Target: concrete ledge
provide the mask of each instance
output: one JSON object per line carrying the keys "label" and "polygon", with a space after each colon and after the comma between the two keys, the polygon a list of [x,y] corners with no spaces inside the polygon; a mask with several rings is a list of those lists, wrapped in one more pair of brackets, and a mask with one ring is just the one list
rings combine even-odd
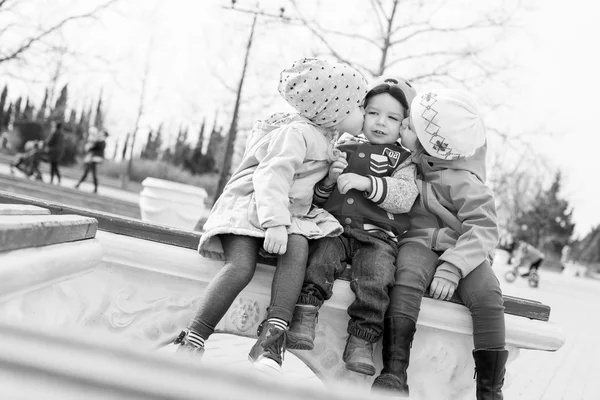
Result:
{"label": "concrete ledge", "polygon": [[76,399],[96,400],[113,399],[138,399],[207,400],[212,399],[235,400],[241,399],[254,400],[307,400],[363,400],[348,387],[331,390],[309,388],[280,379],[211,367],[205,364],[193,364],[190,360],[144,351],[131,345],[126,341],[93,332],[78,330],[74,332],[67,331],[39,330],[34,327],[10,324],[0,322],[2,337],[0,344],[0,391],[4,398],[15,398],[26,399],[41,398],[49,400]]}
{"label": "concrete ledge", "polygon": [[5,251],[32,247],[36,247],[68,242],[93,238],[96,233],[98,223],[95,219],[76,215],[0,215],[0,251]]}
{"label": "concrete ledge", "polygon": [[60,282],[88,272],[100,264],[103,256],[103,250],[98,239],[88,239],[80,241],[33,248],[14,250],[0,253],[0,302]]}
{"label": "concrete ledge", "polygon": [[21,204],[0,204],[0,215],[49,215],[50,211],[44,208],[31,205]]}

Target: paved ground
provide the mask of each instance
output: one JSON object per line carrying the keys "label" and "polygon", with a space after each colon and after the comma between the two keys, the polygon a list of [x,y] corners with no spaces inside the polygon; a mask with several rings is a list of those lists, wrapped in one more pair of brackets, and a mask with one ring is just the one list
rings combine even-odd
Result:
{"label": "paved ground", "polygon": [[[138,204],[139,202],[139,193],[119,189],[112,186],[102,184],[103,177],[99,177],[99,185],[98,194],[123,200]],[[72,188],[74,188],[78,180],[64,175],[61,180],[61,186]],[[91,180],[91,176],[87,176],[87,181],[82,183],[80,187],[81,191],[89,192],[93,192],[93,184]],[[6,175],[10,174],[10,169],[9,165],[0,162],[0,174],[4,174]],[[19,171],[15,171],[14,175],[26,179],[24,174]],[[49,174],[43,172],[44,182],[49,182]]]}

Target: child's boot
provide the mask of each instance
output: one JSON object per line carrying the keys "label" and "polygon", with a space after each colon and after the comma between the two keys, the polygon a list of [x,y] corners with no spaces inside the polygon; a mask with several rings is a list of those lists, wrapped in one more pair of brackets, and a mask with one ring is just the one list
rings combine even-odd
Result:
{"label": "child's boot", "polygon": [[311,350],[314,348],[314,344],[316,324],[318,320],[318,312],[319,308],[317,306],[304,304],[296,304],[288,335],[286,345],[287,349],[307,350]]}
{"label": "child's boot", "polygon": [[255,367],[263,372],[268,373],[276,372],[281,373],[282,371],[283,356],[286,348],[286,331],[271,323],[264,321],[259,325],[257,334],[259,335],[258,340],[252,348],[248,357],[251,362],[254,363]]}
{"label": "child's boot", "polygon": [[506,371],[505,367],[509,353],[507,350],[475,350],[473,354],[477,379],[476,384],[476,400],[503,400],[502,388]]}
{"label": "child's boot", "polygon": [[346,364],[347,369],[355,372],[371,376],[376,373],[373,357],[373,343],[370,342],[352,335],[349,335],[343,355],[343,360]]}
{"label": "child's boot", "polygon": [[385,318],[384,325],[384,332],[382,353],[384,366],[380,374],[374,381],[372,385],[372,389],[388,391],[395,396],[402,397],[409,397],[409,389],[407,381],[407,369],[409,365],[410,357],[410,351],[415,331],[415,322],[408,318],[402,317]]}
{"label": "child's boot", "polygon": [[179,353],[201,358],[205,351],[204,346],[200,346],[195,343],[191,342],[189,337],[190,331],[182,331],[172,344],[179,345],[175,353]]}

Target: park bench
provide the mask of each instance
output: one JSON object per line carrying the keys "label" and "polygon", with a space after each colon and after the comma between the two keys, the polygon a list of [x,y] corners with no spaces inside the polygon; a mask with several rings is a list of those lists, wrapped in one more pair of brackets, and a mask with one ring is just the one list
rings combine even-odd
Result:
{"label": "park bench", "polygon": [[[9,290],[11,296],[5,297],[5,279],[0,280],[0,318],[16,322],[43,323],[66,329],[72,326],[88,327],[98,331],[129,338],[150,348],[158,348],[172,341],[189,320],[205,287],[223,263],[200,257],[196,250],[201,234],[143,222],[128,218],[0,191],[0,209],[13,210],[25,205],[39,212],[49,211],[50,215],[38,215],[37,218],[60,218],[70,214],[69,220],[97,222],[97,231],[89,225],[87,237],[77,241],[57,244],[63,246],[90,242],[94,246],[85,252],[62,251],[66,259],[78,260],[70,267],[51,263],[42,267],[43,279],[33,279],[31,272],[21,279],[17,264],[7,272],[3,272],[5,260],[17,251],[41,251],[40,243],[33,240],[20,247],[37,246],[28,248],[0,250],[0,278],[11,277],[7,282],[21,280],[20,284]],[[473,398],[472,323],[467,308],[458,303],[424,298],[412,350],[409,376],[412,392],[419,398],[452,399]],[[340,279],[334,287],[334,296],[321,308],[314,351],[294,351],[326,384],[353,381],[367,390],[373,378],[347,371],[341,358],[346,337],[347,309],[353,298],[348,282]],[[522,349],[556,352],[564,344],[565,338],[562,328],[550,320],[550,307],[536,301],[505,296],[507,340],[511,363]],[[265,317],[274,267],[263,259],[251,284],[240,294],[217,328],[217,332],[255,338],[257,326]],[[380,343],[375,347],[377,368],[381,368]],[[2,243],[9,243],[11,234],[2,235]],[[510,386],[510,374],[506,384]]]}

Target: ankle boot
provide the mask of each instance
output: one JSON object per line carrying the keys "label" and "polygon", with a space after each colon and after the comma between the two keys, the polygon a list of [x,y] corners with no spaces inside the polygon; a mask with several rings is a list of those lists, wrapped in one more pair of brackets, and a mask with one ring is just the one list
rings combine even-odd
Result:
{"label": "ankle boot", "polygon": [[476,378],[476,400],[503,400],[502,388],[506,371],[505,367],[509,353],[507,350],[477,350],[473,352],[475,364]]}
{"label": "ankle boot", "polygon": [[407,369],[409,365],[410,357],[410,350],[416,327],[415,322],[405,317],[391,317],[384,320],[384,328],[383,347],[382,354],[384,367],[379,375],[372,384],[372,389],[385,390],[398,397],[409,397],[409,389],[407,381]]}
{"label": "ankle boot", "polygon": [[367,341],[352,335],[349,335],[343,355],[343,360],[346,364],[347,369],[355,372],[371,376],[376,373],[373,357],[373,343]]}
{"label": "ankle boot", "polygon": [[318,320],[318,307],[313,305],[297,304],[295,307],[293,316],[289,330],[286,345],[288,349],[307,350],[311,350],[314,348],[314,344],[316,324]]}
{"label": "ankle boot", "polygon": [[255,367],[263,372],[269,373],[273,372],[282,373],[282,366],[284,355],[286,348],[286,331],[270,323],[265,320],[259,325],[257,333],[259,337],[248,355],[249,361],[253,363]]}

